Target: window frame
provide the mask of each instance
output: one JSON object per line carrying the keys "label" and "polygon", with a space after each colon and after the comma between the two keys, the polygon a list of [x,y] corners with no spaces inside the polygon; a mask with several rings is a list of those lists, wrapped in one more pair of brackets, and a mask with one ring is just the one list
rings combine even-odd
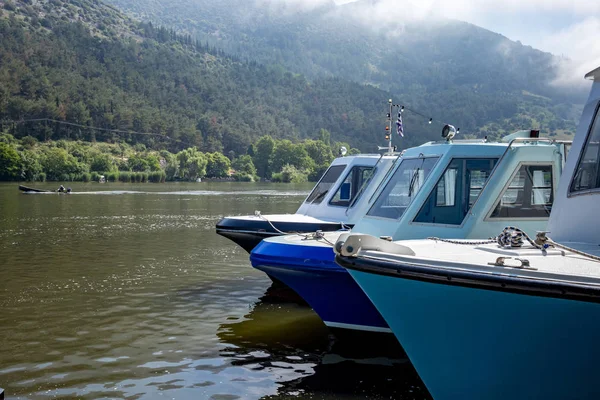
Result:
{"label": "window frame", "polygon": [[[567,193],[567,197],[572,197],[591,194],[600,192],[600,184],[596,188],[575,191],[572,189],[580,166],[592,133],[596,127],[596,123],[600,123],[600,101],[598,101],[595,107],[595,110],[592,117],[592,121],[588,129],[582,150],[579,155],[576,165],[569,182]],[[598,182],[600,175],[600,144],[597,155],[597,173],[596,178]]]}
{"label": "window frame", "polygon": [[[479,200],[495,170],[498,166],[502,158],[495,155],[484,155],[473,157],[456,155],[450,158],[435,183],[422,205],[412,218],[410,222],[411,225],[426,226],[430,227],[433,226],[443,227],[462,228],[468,219],[467,217]],[[451,165],[454,160],[462,160],[463,162],[467,160],[487,160],[494,161],[494,166],[490,169],[488,177],[481,188],[480,193],[474,203],[468,205],[467,211],[460,224],[454,224],[434,222],[428,222],[416,221],[423,207],[436,190],[438,185]],[[461,198],[466,193],[466,199],[460,200],[468,203],[470,198],[470,191],[474,188],[470,187],[469,188],[465,188],[466,192],[461,194]],[[441,208],[448,207],[456,207],[454,206],[436,206]],[[464,181],[466,176],[461,176]],[[455,196],[459,194],[456,192]]]}
{"label": "window frame", "polygon": [[[352,175],[357,168],[363,168],[363,174],[365,171],[365,169],[369,169],[373,172],[370,177],[363,181],[363,183],[371,180],[375,173],[377,169],[374,165],[362,165],[356,164],[351,167],[349,171],[344,177],[340,184],[333,192],[334,193],[329,200],[327,204],[330,206],[334,207],[349,208],[355,204],[354,199],[351,191],[351,197],[347,205],[343,205],[337,204],[332,203],[335,196],[341,189],[341,187],[351,174]],[[360,197],[361,193],[360,192],[362,185],[357,189],[356,196]]]}
{"label": "window frame", "polygon": [[[406,210],[410,209],[414,201],[414,199],[407,205],[406,209],[399,218],[393,218],[370,214],[379,199],[383,194],[391,181],[397,172],[401,167],[404,161],[412,160],[435,159],[430,171],[425,180],[426,182],[436,170],[440,162],[444,158],[443,154],[430,154],[424,155],[422,154],[408,157],[399,157],[396,162],[400,161],[395,168],[387,172],[386,177],[379,185],[376,191],[374,192],[369,200],[370,205],[365,214],[364,217],[388,221],[400,221],[406,216]],[[420,189],[418,195],[421,191]]]}
{"label": "window frame", "polygon": [[[553,206],[556,200],[557,180],[557,173],[555,163],[548,161],[520,161],[516,167],[508,180],[488,210],[484,219],[485,222],[504,221],[533,221],[548,220],[550,216],[542,217],[492,217],[493,213],[498,206],[500,202],[516,176],[523,166],[529,167],[532,166],[549,166],[551,169],[552,178],[551,183],[552,184],[551,191],[551,197],[553,200],[550,206]],[[532,192],[529,194],[533,194],[533,190]]]}
{"label": "window frame", "polygon": [[330,165],[329,167],[323,174],[319,180],[315,185],[311,191],[302,203],[302,205],[307,205],[309,206],[322,204],[323,200],[328,196],[331,195],[331,191],[329,190],[318,203],[315,203],[314,200],[310,202],[308,201],[318,187],[322,182],[325,177],[329,171],[335,167],[343,166],[343,168],[340,172],[336,179],[332,182],[332,186],[337,182],[342,175],[344,171],[348,168],[349,164],[338,164],[334,165]]}

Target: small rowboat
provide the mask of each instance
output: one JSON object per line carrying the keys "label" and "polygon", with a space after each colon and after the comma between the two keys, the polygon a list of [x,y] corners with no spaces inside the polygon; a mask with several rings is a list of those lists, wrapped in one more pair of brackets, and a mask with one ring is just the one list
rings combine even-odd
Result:
{"label": "small rowboat", "polygon": [[69,192],[65,190],[64,192],[60,192],[57,190],[47,190],[31,188],[23,185],[19,185],[19,190],[24,192],[25,193],[53,193],[68,194]]}

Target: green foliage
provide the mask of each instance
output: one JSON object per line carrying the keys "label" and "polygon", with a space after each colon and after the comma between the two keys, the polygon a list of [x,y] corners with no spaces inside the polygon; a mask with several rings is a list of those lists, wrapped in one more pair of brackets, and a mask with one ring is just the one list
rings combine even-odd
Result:
{"label": "green foliage", "polygon": [[127,171],[120,171],[118,175],[118,181],[120,182],[127,183],[132,182],[132,173]]}
{"label": "green foliage", "polygon": [[5,180],[16,180],[20,177],[21,169],[21,159],[18,152],[11,145],[4,143],[0,143],[0,179]]}
{"label": "green foliage", "polygon": [[237,171],[231,176],[233,177],[235,181],[244,182],[254,182],[255,180],[255,176],[244,172],[237,172]]}
{"label": "green foliage", "polygon": [[230,159],[218,152],[208,153],[206,155],[207,160],[206,175],[207,177],[222,178],[229,176],[229,171],[231,168],[231,164]]}
{"label": "green foliage", "polygon": [[277,171],[282,170],[285,164],[293,166],[299,170],[308,170],[314,167],[314,162],[309,155],[303,144],[295,144],[288,140],[283,140],[278,142],[274,150],[271,161],[271,166],[272,170]]}
{"label": "green foliage", "polygon": [[131,157],[130,157],[127,162],[128,166],[131,171],[138,172],[146,171],[150,170],[150,166],[147,160],[146,159],[139,155],[135,155]]}
{"label": "green foliage", "polygon": [[163,183],[166,181],[167,177],[167,173],[164,171],[154,171],[148,174],[148,181],[154,183]]}
{"label": "green foliage", "polygon": [[120,172],[109,172],[106,176],[106,180],[109,182],[116,182],[119,180],[119,176]]}
{"label": "green foliage", "polygon": [[58,147],[46,149],[41,159],[41,162],[43,170],[46,174],[48,180],[71,180],[70,174],[79,174],[87,171],[87,167],[85,164],[79,163],[77,159],[72,155],[68,153],[65,149]]}
{"label": "green foliage", "polygon": [[307,181],[307,174],[297,169],[292,165],[287,164],[282,168],[281,172],[273,174],[272,180],[275,182],[294,183],[301,183]]}
{"label": "green foliage", "polygon": [[232,168],[235,169],[236,173],[241,173],[252,176],[252,177],[257,175],[257,170],[250,155],[242,155],[233,161]]}
{"label": "green foliage", "polygon": [[21,139],[21,141],[22,145],[26,148],[30,149],[34,147],[37,143],[39,141],[35,138],[31,136],[26,136]]}
{"label": "green foliage", "polygon": [[189,148],[179,152],[176,157],[179,162],[179,178],[182,179],[195,181],[197,178],[201,178],[205,176],[208,162],[206,156],[195,147]]}
{"label": "green foliage", "polygon": [[333,161],[334,157],[332,150],[329,144],[322,140],[314,141],[316,140],[307,140],[304,142],[304,146],[308,154],[312,159],[316,165],[320,169],[328,167],[331,162]]}
{"label": "green foliage", "polygon": [[108,154],[100,153],[96,153],[92,158],[90,164],[90,171],[95,172],[106,172],[114,170],[115,166],[112,157]]}
{"label": "green foliage", "polygon": [[25,150],[20,153],[21,159],[21,179],[28,181],[35,181],[40,180],[42,174],[44,174],[44,177],[42,181],[46,181],[46,175],[43,171],[42,165],[40,163],[38,154],[30,150]]}
{"label": "green foliage", "polygon": [[268,135],[261,137],[255,145],[254,151],[253,162],[257,170],[257,174],[262,178],[269,178],[271,174],[270,162],[275,146],[275,140],[271,136]]}

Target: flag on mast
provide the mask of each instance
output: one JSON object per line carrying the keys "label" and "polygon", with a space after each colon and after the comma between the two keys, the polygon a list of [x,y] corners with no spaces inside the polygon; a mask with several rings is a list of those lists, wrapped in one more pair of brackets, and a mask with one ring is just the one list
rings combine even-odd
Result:
{"label": "flag on mast", "polygon": [[398,118],[396,122],[397,130],[397,134],[402,137],[404,137],[403,130],[402,114],[400,110],[398,113]]}

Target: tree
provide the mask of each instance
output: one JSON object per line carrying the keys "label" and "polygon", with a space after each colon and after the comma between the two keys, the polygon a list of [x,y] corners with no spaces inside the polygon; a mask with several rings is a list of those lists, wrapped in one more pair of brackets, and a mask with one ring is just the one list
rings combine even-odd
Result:
{"label": "tree", "polygon": [[129,167],[131,171],[140,172],[142,172],[150,170],[150,167],[148,161],[139,155],[135,154],[137,155],[130,156],[127,162]]}
{"label": "tree", "polygon": [[253,176],[255,176],[257,173],[256,167],[255,167],[251,157],[248,155],[243,155],[238,158],[232,163],[232,167],[238,172],[244,173]]}
{"label": "tree", "polygon": [[220,178],[229,176],[229,171],[231,167],[231,163],[229,159],[221,153],[215,152],[213,153],[207,153],[207,162],[206,175],[209,177],[215,177]]}
{"label": "tree", "polygon": [[11,145],[4,143],[0,142],[0,180],[16,180],[20,177],[21,169],[21,159],[17,151]]}
{"label": "tree", "polygon": [[20,153],[21,159],[21,178],[26,181],[35,181],[39,179],[42,172],[42,167],[40,163],[37,154],[29,150],[25,150]]}
{"label": "tree", "polygon": [[278,142],[273,153],[272,158],[271,167],[273,171],[281,171],[284,165],[289,164],[300,170],[307,170],[314,167],[314,162],[310,157],[302,144],[295,144],[288,140],[283,140]]}
{"label": "tree", "polygon": [[333,161],[334,157],[330,146],[323,141],[319,140],[318,141],[312,140],[307,140],[304,142],[304,146],[308,154],[319,167],[324,165],[328,166]]}
{"label": "tree", "polygon": [[107,154],[102,153],[98,153],[93,155],[90,163],[90,172],[108,172],[114,170],[115,165],[114,164],[111,157]]}
{"label": "tree", "polygon": [[41,161],[43,169],[47,176],[47,180],[61,180],[65,179],[65,176],[69,176],[72,174],[79,174],[87,171],[86,165],[79,163],[75,157],[69,154],[65,149],[56,147],[47,149],[45,154]]}
{"label": "tree", "polygon": [[176,156],[179,163],[179,177],[183,179],[194,180],[204,177],[206,175],[207,157],[195,147],[191,147],[181,151]]}
{"label": "tree", "polygon": [[319,141],[323,142],[324,143],[328,146],[332,145],[331,144],[330,139],[331,139],[331,135],[329,131],[325,129],[320,129],[319,134]]}
{"label": "tree", "polygon": [[254,166],[255,165],[257,170],[257,174],[262,178],[269,178],[271,174],[270,163],[271,157],[273,153],[275,146],[275,140],[269,135],[261,137],[255,146],[255,154],[253,157]]}

